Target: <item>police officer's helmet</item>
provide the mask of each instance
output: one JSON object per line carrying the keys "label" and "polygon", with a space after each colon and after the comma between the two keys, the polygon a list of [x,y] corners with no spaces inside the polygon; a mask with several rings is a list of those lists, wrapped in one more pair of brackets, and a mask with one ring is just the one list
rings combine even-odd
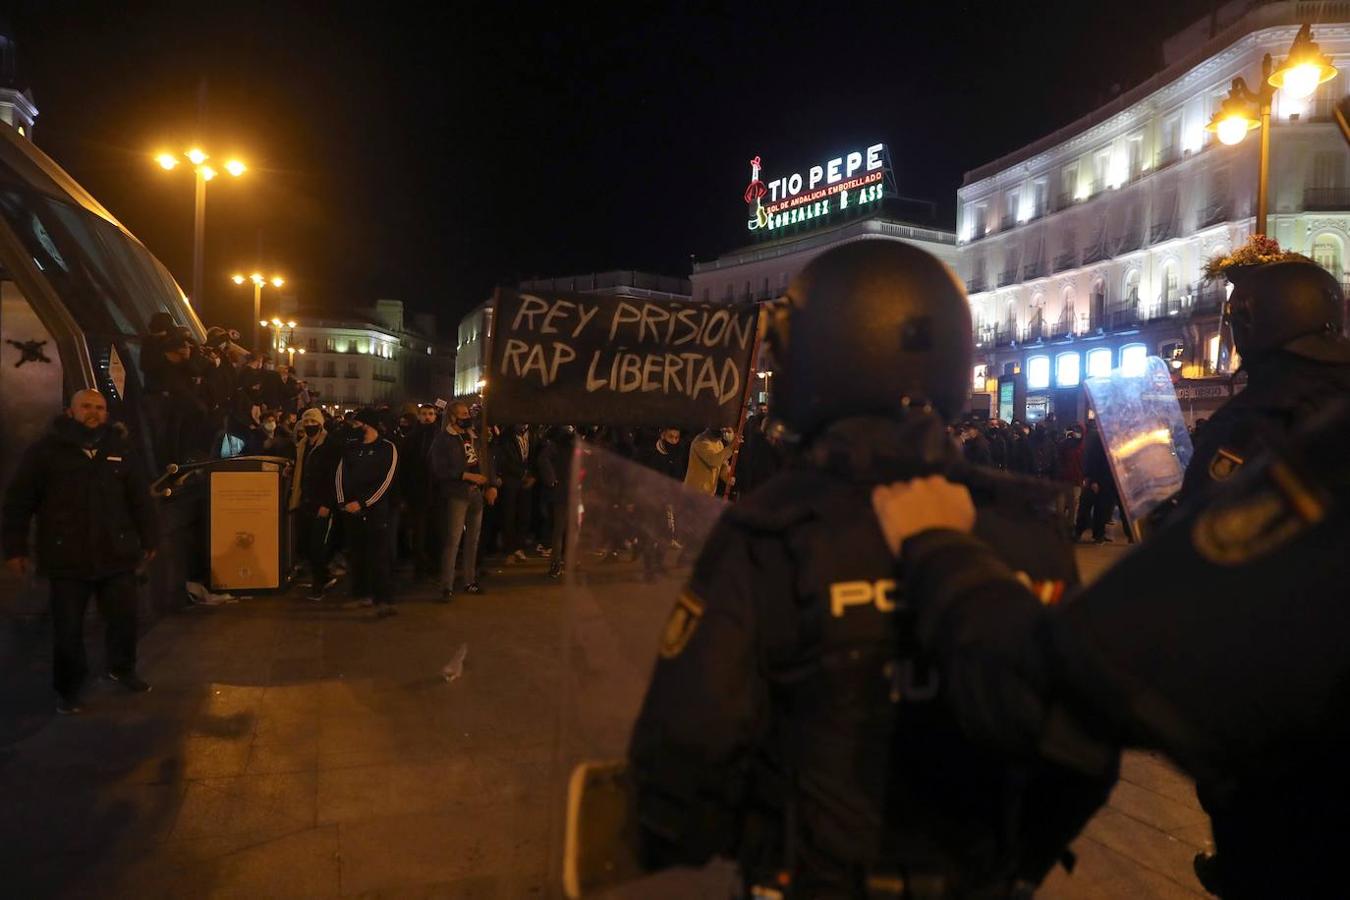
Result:
{"label": "police officer's helmet", "polygon": [[949,421],[960,411],[967,395],[972,353],[971,318],[967,298],[955,276],[940,260],[913,245],[886,239],[867,239],[831,249],[810,262],[792,281],[783,300],[772,307],[768,338],[775,363],[775,413],[787,427],[805,437],[837,419],[860,415],[898,416],[909,406],[930,404]]}
{"label": "police officer's helmet", "polygon": [[1235,286],[1227,303],[1235,347],[1245,361],[1255,361],[1279,349],[1312,359],[1350,362],[1350,346],[1341,336],[1345,313],[1342,287],[1330,273],[1310,260],[1283,260],[1228,273]]}

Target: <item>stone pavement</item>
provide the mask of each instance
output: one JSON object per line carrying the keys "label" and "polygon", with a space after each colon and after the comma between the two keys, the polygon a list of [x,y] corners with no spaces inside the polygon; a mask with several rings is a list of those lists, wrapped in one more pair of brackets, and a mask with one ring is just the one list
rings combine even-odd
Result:
{"label": "stone pavement", "polygon": [[[608,652],[622,654],[634,672],[651,659],[665,605],[637,604],[634,583],[619,581],[592,589],[592,615],[580,626],[562,612],[576,607],[534,562],[490,578],[488,594],[436,605],[429,589],[411,592],[399,616],[381,622],[332,602],[313,604],[297,594],[185,611],[162,620],[142,640],[142,674],[156,686],[150,695],[132,696],[106,685],[91,691],[84,716],[56,718],[44,686],[46,660],[35,658],[0,688],[0,870],[6,895],[30,897],[556,897],[561,798],[558,765],[567,744],[561,685]],[[1112,800],[1075,844],[1080,863],[1074,875],[1053,875],[1042,896],[1057,898],[1204,896],[1190,872],[1190,858],[1209,836],[1189,783],[1158,758],[1131,754]],[[726,867],[647,881],[615,896],[726,897]],[[582,698],[622,721],[642,686],[638,677]],[[469,646],[464,675],[450,683],[440,673],[460,643]],[[1084,548],[1084,569],[1098,569],[1123,548]]]}

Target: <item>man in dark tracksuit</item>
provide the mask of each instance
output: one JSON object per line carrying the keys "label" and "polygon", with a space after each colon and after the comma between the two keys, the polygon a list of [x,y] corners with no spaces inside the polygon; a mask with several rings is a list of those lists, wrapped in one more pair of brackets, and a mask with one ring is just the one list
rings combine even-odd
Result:
{"label": "man in dark tracksuit", "polygon": [[150,687],[136,675],[137,605],[136,568],[154,557],[157,546],[157,521],[141,462],[121,425],[109,425],[106,401],[98,391],[77,392],[66,415],[55,420],[52,431],[26,450],[7,492],[3,509],[3,545],[8,567],[20,575],[30,570],[29,525],[37,518],[37,572],[50,578],[54,644],[54,685],[60,697],[58,711],[66,714],[79,712],[79,693],[87,672],[82,628],[88,599],[93,594],[106,624],[106,676],[129,690],[142,693]]}
{"label": "man in dark tracksuit", "polygon": [[[748,885],[768,886],[789,897],[995,897],[1041,880],[1111,786],[1112,771],[1086,778],[1035,759],[1010,760],[965,739],[944,701],[948,676],[920,653],[905,590],[870,508],[871,489],[901,473],[968,469],[946,434],[943,418],[959,412],[969,374],[970,318],[964,294],[947,268],[917,247],[891,241],[864,241],[833,249],[812,261],[794,281],[769,330],[779,381],[776,409],[786,425],[806,437],[801,460],[728,509],[703,548],[689,584],[671,614],[629,752],[646,863],[651,867],[701,864],[714,855],[735,856]],[[1050,602],[1075,576],[1072,554],[1049,496],[993,472],[968,475],[985,486],[981,529]]]}
{"label": "man in dark tracksuit", "polygon": [[381,437],[378,428],[383,416],[374,407],[357,410],[349,419],[342,456],[335,473],[335,501],[346,517],[352,568],[351,605],[355,607],[376,607],[376,617],[395,614],[392,592],[393,546],[392,536],[394,499],[392,490],[398,466],[398,453],[394,443]]}
{"label": "man in dark tracksuit", "polygon": [[[1350,580],[1350,409],[1343,395],[1276,450],[1255,458],[1207,494],[1182,504],[1149,540],[1080,595],[1050,610],[1031,597],[991,546],[966,534],[972,514],[962,488],[934,479],[878,490],[875,506],[905,577],[924,649],[955,674],[947,700],[973,739],[1020,754],[1031,748],[1092,773],[1127,745],[1163,750],[1192,776],[1211,813],[1217,854],[1198,870],[1210,891],[1226,898],[1317,897],[1339,894],[1350,831],[1345,812],[1350,803],[1350,656],[1350,612],[1345,586]],[[1170,590],[1152,589],[1165,578]]]}
{"label": "man in dark tracksuit", "polygon": [[404,526],[407,532],[408,551],[412,558],[415,578],[432,578],[439,574],[438,544],[434,524],[433,486],[430,469],[431,444],[440,428],[439,411],[435,406],[425,404],[418,407],[417,420],[400,443],[399,491],[406,506],[406,518]]}

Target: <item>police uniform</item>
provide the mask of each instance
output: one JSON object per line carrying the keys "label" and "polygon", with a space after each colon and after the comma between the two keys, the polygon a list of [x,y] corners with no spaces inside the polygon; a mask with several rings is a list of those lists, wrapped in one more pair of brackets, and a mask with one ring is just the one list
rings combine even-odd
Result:
{"label": "police uniform", "polygon": [[[837,248],[819,257],[793,282],[790,344],[779,331],[774,350],[783,382],[777,404],[790,425],[810,434],[799,461],[725,513],[706,543],[686,590],[672,609],[630,749],[646,865],[702,864],[715,854],[738,858],[745,881],[765,897],[1006,896],[1018,882],[1037,884],[1106,793],[1114,773],[1081,777],[1036,761],[1011,761],[967,741],[945,705],[946,676],[920,653],[903,577],[898,576],[869,504],[874,484],[938,471],[967,470],[938,413],[901,397],[922,395],[947,414],[963,397],[969,350],[969,316],[962,292],[940,262],[908,245],[877,241]],[[1050,494],[1000,490],[997,474],[970,473],[981,485],[980,528],[1049,602],[1074,580],[1073,556]],[[812,352],[832,352],[836,336],[866,323],[884,338],[869,346],[861,335],[849,345],[859,380],[834,379]]]}
{"label": "police uniform", "polygon": [[[1193,775],[1214,819],[1216,891],[1225,897],[1320,897],[1341,880],[1350,796],[1350,679],[1350,611],[1345,588],[1350,576],[1350,464],[1343,450],[1350,438],[1350,405],[1342,399],[1292,442],[1246,465],[1203,503],[1184,505],[1153,538],[1084,593],[1049,611],[1026,594],[989,547],[966,535],[932,531],[906,541],[901,557],[924,648],[959,671],[948,698],[968,729],[983,740],[1014,750],[1032,746],[1092,772],[1122,744],[1158,748]],[[1168,592],[1147,589],[1165,575]]]}
{"label": "police uniform", "polygon": [[1296,256],[1282,261],[1230,270],[1228,277],[1234,286],[1226,311],[1247,378],[1246,387],[1212,416],[1195,438],[1195,452],[1185,475],[1181,498],[1193,497],[1208,486],[1228,479],[1247,461],[1279,443],[1326,403],[1350,392],[1350,343],[1343,337],[1345,302],[1340,282],[1309,259]]}

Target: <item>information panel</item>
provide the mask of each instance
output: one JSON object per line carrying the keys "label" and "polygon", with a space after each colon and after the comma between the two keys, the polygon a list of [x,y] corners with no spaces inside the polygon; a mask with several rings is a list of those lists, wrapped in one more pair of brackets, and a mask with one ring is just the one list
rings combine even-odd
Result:
{"label": "information panel", "polygon": [[269,590],[281,587],[281,522],[282,480],[280,471],[213,471],[210,475],[210,575],[212,590]]}

